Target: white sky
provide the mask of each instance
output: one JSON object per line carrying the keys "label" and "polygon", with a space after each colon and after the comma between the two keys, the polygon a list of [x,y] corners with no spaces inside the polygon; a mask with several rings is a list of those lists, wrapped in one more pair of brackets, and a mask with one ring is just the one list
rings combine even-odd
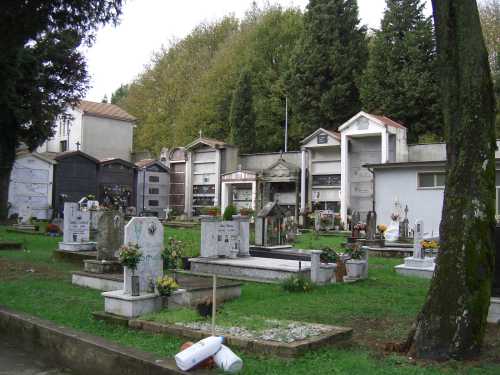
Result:
{"label": "white sky", "polygon": [[[187,35],[195,26],[205,21],[213,21],[231,13],[241,18],[251,5],[251,0],[126,0],[120,24],[116,27],[108,26],[98,31],[95,44],[85,53],[88,60],[88,67],[91,77],[91,87],[86,96],[87,100],[100,101],[106,95],[110,98],[112,93],[123,83],[129,83],[139,74],[143,71],[145,65],[149,63],[153,52],[159,50],[163,44],[167,46],[172,39],[180,39]],[[385,6],[385,0],[358,0],[360,15],[362,22],[372,28],[378,28]],[[307,4],[309,0],[271,0],[270,3],[278,3],[285,7],[298,6],[303,10]],[[431,14],[430,0],[425,0],[427,4],[426,13]],[[258,0],[257,3],[262,6],[264,0]]]}

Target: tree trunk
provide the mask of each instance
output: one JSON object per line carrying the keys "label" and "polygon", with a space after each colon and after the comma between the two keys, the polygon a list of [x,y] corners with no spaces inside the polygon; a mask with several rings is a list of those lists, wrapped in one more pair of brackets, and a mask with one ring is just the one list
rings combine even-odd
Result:
{"label": "tree trunk", "polygon": [[8,218],[8,197],[11,171],[15,160],[17,141],[17,132],[15,126],[10,126],[12,123],[10,114],[6,114],[4,111],[0,111],[0,127],[2,131],[0,135],[0,222]]}
{"label": "tree trunk", "polygon": [[440,248],[435,273],[424,305],[409,336],[407,347],[413,349],[417,358],[438,359],[463,359],[476,356],[480,351],[485,331],[494,265],[495,187],[495,128],[494,99],[487,56],[482,35],[476,2],[472,0],[433,0],[434,17],[438,50],[445,131],[447,142],[447,178],[440,230]]}

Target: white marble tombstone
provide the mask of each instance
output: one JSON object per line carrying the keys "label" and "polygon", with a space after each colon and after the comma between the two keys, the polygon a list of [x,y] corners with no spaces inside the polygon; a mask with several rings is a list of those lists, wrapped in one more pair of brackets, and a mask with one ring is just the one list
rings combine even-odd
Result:
{"label": "white marble tombstone", "polygon": [[[240,253],[240,233],[241,225],[240,220],[226,221],[221,221],[216,218],[206,217],[201,219],[201,257],[214,258],[221,257],[236,258]],[[247,246],[244,246],[243,253],[247,254]]]}
{"label": "white marble tombstone", "polygon": [[[140,293],[146,292],[150,292],[151,283],[155,283],[157,278],[163,276],[163,261],[161,255],[163,249],[164,231],[163,226],[157,217],[133,217],[125,227],[124,243],[138,245],[142,254],[142,258],[134,274],[139,276],[140,284]],[[125,294],[131,294],[131,280],[132,272],[126,269],[124,276],[124,290]]]}
{"label": "white marble tombstone", "polygon": [[66,202],[64,204],[64,222],[63,243],[80,243],[89,241],[90,231],[90,213],[87,211],[80,211],[78,203]]}
{"label": "white marble tombstone", "polygon": [[414,230],[414,239],[413,254],[413,258],[423,259],[424,255],[422,251],[421,241],[423,240],[424,230],[424,224],[423,220],[419,219],[417,219],[415,223]]}

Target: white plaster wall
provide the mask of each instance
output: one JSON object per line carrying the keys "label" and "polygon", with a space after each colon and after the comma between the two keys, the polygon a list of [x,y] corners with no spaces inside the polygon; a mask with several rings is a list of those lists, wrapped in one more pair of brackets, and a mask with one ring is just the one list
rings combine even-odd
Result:
{"label": "white plaster wall", "polygon": [[106,118],[85,115],[83,118],[83,138],[80,150],[98,159],[113,158],[120,158],[127,161],[131,161],[131,155],[133,143],[133,123]]}
{"label": "white plaster wall", "polygon": [[[76,143],[78,142],[82,145],[82,112],[78,109],[68,108],[66,111],[67,114],[72,116],[74,118],[70,123],[70,135],[68,145],[68,151],[72,151],[77,150]],[[55,133],[53,137],[48,140],[43,144],[37,148],[37,152],[60,152],[60,142],[63,140],[67,140],[67,136],[66,132],[61,134],[60,118],[59,117],[55,120],[54,127]]]}
{"label": "white plaster wall", "polygon": [[386,224],[390,224],[390,216],[394,209],[394,202],[397,197],[403,208],[408,205],[409,211],[408,215],[411,226],[418,219],[424,220],[424,232],[438,234],[444,194],[444,189],[417,189],[417,172],[443,171],[443,168],[406,168],[381,169],[377,169],[375,173],[375,191],[377,222]]}

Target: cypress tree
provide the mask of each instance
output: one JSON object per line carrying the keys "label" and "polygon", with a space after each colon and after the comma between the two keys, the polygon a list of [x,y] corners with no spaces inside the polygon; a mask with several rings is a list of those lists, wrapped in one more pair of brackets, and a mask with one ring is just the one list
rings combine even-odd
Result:
{"label": "cypress tree", "polygon": [[240,152],[245,153],[253,152],[255,149],[256,136],[255,121],[255,114],[253,109],[252,92],[252,79],[250,71],[245,68],[241,73],[234,91],[231,104],[229,119],[231,142],[235,145],[239,146]]}
{"label": "cypress tree", "polygon": [[368,53],[366,34],[366,28],[359,26],[358,6],[356,0],[311,0],[307,8],[304,21],[304,30],[292,57],[288,86],[288,94],[291,100],[292,108],[295,115],[294,121],[299,122],[304,134],[309,133],[320,127],[335,129],[361,109],[357,82],[366,64]]}
{"label": "cypress tree", "polygon": [[385,115],[403,123],[408,127],[408,137],[410,142],[416,142],[420,136],[432,134],[442,137],[442,116],[440,111],[437,80],[435,43],[431,18],[424,16],[423,11],[424,6],[421,0],[387,0],[387,5],[381,25],[381,30],[376,32],[372,41],[369,61],[360,86],[363,107],[366,111]]}

